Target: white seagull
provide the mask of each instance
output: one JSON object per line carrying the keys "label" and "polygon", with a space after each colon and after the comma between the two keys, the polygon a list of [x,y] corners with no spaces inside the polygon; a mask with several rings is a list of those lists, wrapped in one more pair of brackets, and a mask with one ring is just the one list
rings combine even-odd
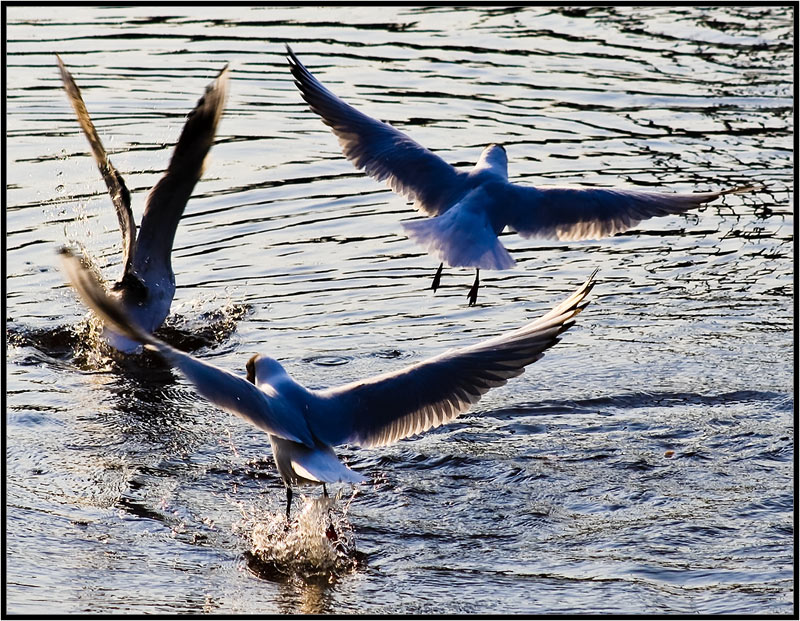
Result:
{"label": "white seagull", "polygon": [[[123,273],[120,280],[110,286],[111,292],[141,328],[151,333],[161,325],[168,315],[175,291],[175,278],[171,264],[171,252],[177,226],[194,187],[202,174],[205,159],[214,141],[217,126],[222,115],[228,92],[229,71],[226,65],[190,113],[175,147],[167,170],[148,195],[138,237],[131,207],[130,194],[122,177],[112,164],[87,111],[79,88],[57,54],[58,63],[65,90],[75,111],[80,125],[89,142],[94,157],[106,184],[119,221],[123,245]],[[141,352],[141,344],[105,327],[102,334],[112,347],[124,353]]]}
{"label": "white seagull", "polygon": [[[525,237],[556,238],[563,240],[597,239],[622,232],[651,217],[682,213],[729,193],[746,191],[753,188],[739,188],[715,192],[672,194],[620,189],[522,186],[508,182],[508,160],[505,147],[493,143],[484,149],[472,171],[460,171],[392,126],[363,114],[332,93],[313,76],[287,45],[288,59],[295,82],[307,104],[337,136],[345,157],[378,181],[386,180],[391,189],[405,196],[430,219],[402,223],[406,234],[450,267],[476,267],[476,277],[468,296],[470,305],[474,305],[477,297],[480,269],[509,269],[516,263],[497,237],[507,226]],[[435,291],[439,285],[443,264],[439,265],[431,287]]]}
{"label": "white seagull", "polygon": [[245,378],[202,361],[172,347],[138,326],[118,299],[108,294],[96,277],[70,249],[62,248],[61,253],[67,277],[86,305],[117,331],[155,351],[191,381],[202,396],[221,409],[245,419],[268,434],[276,466],[287,491],[286,515],[289,520],[293,484],[323,484],[335,482],[361,483],[365,478],[342,463],[331,448],[336,445],[349,444],[365,447],[384,446],[447,423],[466,411],[491,388],[504,385],[509,378],[520,375],[526,366],[541,358],[544,351],[559,341],[559,335],[573,325],[573,318],[589,303],[584,301],[594,284],[594,274],[573,294],[544,316],[521,327],[473,345],[454,349],[398,370],[325,390],[309,390],[293,380],[277,360],[256,354],[247,361]]}

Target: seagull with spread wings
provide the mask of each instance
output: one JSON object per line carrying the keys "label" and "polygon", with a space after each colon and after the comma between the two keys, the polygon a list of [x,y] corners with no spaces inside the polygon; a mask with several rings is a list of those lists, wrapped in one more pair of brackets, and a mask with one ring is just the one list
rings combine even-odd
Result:
{"label": "seagull with spread wings", "polygon": [[507,269],[515,266],[515,261],[497,237],[507,227],[526,237],[555,238],[562,240],[598,239],[622,232],[651,217],[683,213],[726,194],[747,191],[750,187],[703,193],[667,193],[622,189],[522,186],[508,181],[508,160],[505,148],[497,143],[486,146],[472,170],[461,171],[392,126],[368,116],[346,103],[319,82],[287,45],[288,60],[292,74],[304,100],[337,137],[346,158],[376,180],[387,182],[391,189],[413,201],[416,208],[430,218],[402,223],[406,233],[441,261],[431,287],[435,291],[439,285],[443,264],[476,268],[476,277],[468,295],[470,306],[476,303],[480,269]]}
{"label": "seagull with spread wings", "polygon": [[343,444],[371,447],[385,446],[449,422],[478,402],[487,391],[522,373],[526,367],[542,357],[545,351],[559,341],[559,336],[573,325],[575,316],[589,303],[584,301],[594,284],[594,274],[573,294],[542,317],[521,327],[475,344],[452,349],[401,369],[325,390],[310,390],[292,379],[278,361],[263,355],[253,355],[246,364],[246,378],[212,365],[168,345],[138,325],[118,298],[110,295],[79,257],[66,247],[61,252],[66,275],[84,302],[117,332],[154,350],[193,383],[198,393],[219,408],[243,418],[268,434],[276,466],[287,491],[286,517],[288,521],[292,502],[292,485],[343,482],[358,483],[366,479],[338,459],[332,447]]}
{"label": "seagull with spread wings", "polygon": [[[227,65],[210,85],[188,117],[175,147],[167,170],[148,195],[138,237],[131,207],[131,198],[123,178],[112,164],[86,108],[80,90],[59,56],[57,60],[65,90],[106,184],[117,215],[122,235],[123,255],[123,273],[121,279],[110,286],[111,293],[140,327],[150,333],[156,330],[168,316],[176,286],[171,261],[172,246],[178,224],[195,185],[202,175],[205,159],[212,146],[228,93],[229,71]],[[141,352],[141,345],[104,325],[104,336],[111,346],[124,353]]]}

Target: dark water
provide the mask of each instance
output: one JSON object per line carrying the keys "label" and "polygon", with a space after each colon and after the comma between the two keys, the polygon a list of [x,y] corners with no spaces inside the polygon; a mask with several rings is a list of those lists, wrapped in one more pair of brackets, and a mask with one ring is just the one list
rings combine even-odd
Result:
{"label": "dark water", "polygon": [[[788,8],[755,7],[480,8],[14,7],[8,8],[6,245],[6,567],[8,612],[285,613],[790,613],[793,595],[793,357],[792,13]],[[545,358],[448,427],[382,450],[339,450],[369,481],[355,493],[342,485],[335,513],[363,558],[345,571],[267,575],[251,562],[255,534],[269,531],[285,499],[263,434],[200,400],[185,381],[152,360],[111,362],[88,344],[86,314],[58,271],[55,249],[65,242],[80,243],[95,255],[109,279],[120,270],[119,235],[109,199],[60,86],[54,52],[72,69],[112,158],[131,188],[138,222],[147,190],[163,171],[185,115],[226,61],[232,65],[231,96],[211,160],[178,229],[173,260],[179,286],[166,332],[208,337],[186,346],[220,366],[240,370],[255,351],[279,358],[300,382],[318,387],[349,381],[498,333],[546,311],[599,267],[601,279],[577,324]],[[464,306],[471,271],[448,269],[435,297],[427,289],[437,263],[404,237],[399,223],[416,215],[408,204],[342,160],[336,141],[303,104],[286,71],[285,42],[336,92],[373,115],[391,122],[453,163],[469,166],[490,141],[507,145],[512,180],[531,183],[637,186],[689,191],[757,184],[761,190],[719,201],[690,216],[653,219],[611,240],[572,243],[527,241],[513,234],[503,238],[519,265],[513,270],[485,273],[478,307]]]}

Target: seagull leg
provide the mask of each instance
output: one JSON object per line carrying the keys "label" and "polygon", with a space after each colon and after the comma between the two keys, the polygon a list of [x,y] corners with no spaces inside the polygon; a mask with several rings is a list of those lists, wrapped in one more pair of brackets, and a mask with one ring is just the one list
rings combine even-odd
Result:
{"label": "seagull leg", "polygon": [[475,280],[473,284],[468,293],[469,306],[473,306],[476,304],[479,285],[479,269],[476,269],[476,275]]}
{"label": "seagull leg", "polygon": [[[332,542],[338,542],[338,534],[337,534],[333,523],[333,519],[331,515],[330,505],[329,504],[327,509],[328,513],[328,521],[329,523],[325,533],[326,537]],[[323,494],[325,498],[329,498],[325,483],[323,483]]]}
{"label": "seagull leg", "polygon": [[290,518],[290,511],[292,500],[293,493],[290,485],[286,485],[287,495],[286,514],[287,522],[287,526]]}
{"label": "seagull leg", "polygon": [[435,293],[438,288],[440,284],[441,277],[443,268],[443,263],[441,263],[437,270],[432,282],[431,287],[430,287]]}

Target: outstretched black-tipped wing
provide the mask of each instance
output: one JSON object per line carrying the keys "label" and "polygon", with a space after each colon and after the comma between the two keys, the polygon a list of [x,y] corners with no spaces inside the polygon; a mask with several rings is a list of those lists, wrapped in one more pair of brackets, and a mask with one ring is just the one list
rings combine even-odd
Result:
{"label": "outstretched black-tipped wing", "polygon": [[113,204],[116,210],[123,240],[123,278],[130,273],[134,254],[134,248],[136,237],[136,230],[130,203],[130,195],[123,178],[113,166],[98,135],[82,98],[80,90],[59,56],[56,56],[64,87],[82,129],[90,145],[94,158],[106,184]]}
{"label": "outstretched black-tipped wing", "polygon": [[393,190],[415,201],[415,206],[429,215],[437,215],[459,199],[466,189],[463,182],[468,174],[459,171],[436,155],[390,125],[367,116],[343,101],[320,83],[299,60],[287,44],[288,61],[297,86],[311,110],[320,116],[338,138],[345,156],[357,167],[379,181],[385,180]]}
{"label": "outstretched black-tipped wing", "polygon": [[748,191],[752,189],[748,187],[716,192],[672,194],[633,190],[621,190],[597,188],[565,188],[527,187],[514,185],[509,187],[506,205],[508,216],[508,225],[525,237],[557,238],[563,240],[599,239],[627,230],[643,220],[653,217],[684,213],[725,194]]}
{"label": "outstretched black-tipped wing", "polygon": [[202,175],[205,159],[214,142],[216,131],[227,99],[229,79],[229,70],[227,64],[214,81],[206,89],[205,93],[189,115],[173,152],[167,171],[152,189],[148,196],[137,243],[134,264],[137,270],[141,270],[145,261],[164,266],[163,270],[168,271],[171,264],[171,252],[177,226],[195,185]]}
{"label": "outstretched black-tipped wing", "polygon": [[269,396],[248,380],[175,349],[139,327],[128,315],[117,299],[110,296],[92,271],[86,267],[81,258],[68,248],[62,248],[60,252],[64,269],[71,284],[76,290],[85,304],[91,309],[107,324],[120,334],[144,344],[158,352],[169,364],[178,369],[194,384],[197,392],[217,407],[244,419],[267,433],[311,447],[315,445],[305,420],[287,413],[285,408],[272,408]]}
{"label": "outstretched black-tipped wing", "polygon": [[584,300],[594,285],[594,273],[579,290],[544,316],[516,330],[468,347],[456,349],[400,370],[318,393],[328,404],[329,416],[315,416],[311,423],[313,434],[331,444],[350,443],[364,447],[383,446],[441,425],[453,419],[473,405],[491,388],[505,384],[508,379],[521,374],[527,366],[543,356],[544,351],[558,342],[560,334],[572,326],[574,317],[585,307]]}

